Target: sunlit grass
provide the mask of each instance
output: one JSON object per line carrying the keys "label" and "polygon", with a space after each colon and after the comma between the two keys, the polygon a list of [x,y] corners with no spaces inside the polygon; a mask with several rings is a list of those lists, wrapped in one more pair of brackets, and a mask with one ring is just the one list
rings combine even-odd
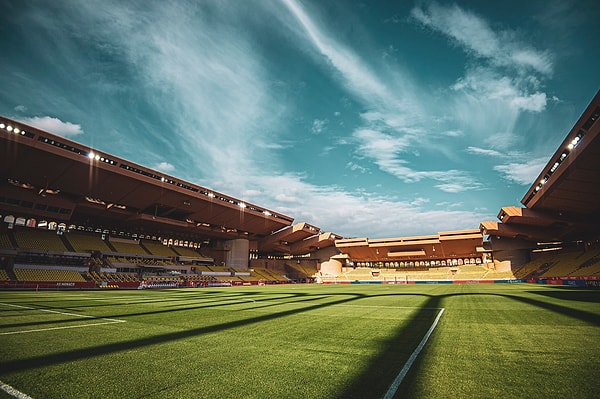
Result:
{"label": "sunlit grass", "polygon": [[[600,388],[596,375],[600,365],[600,295],[598,291],[528,285],[352,286],[290,286],[143,291],[0,292],[0,365],[0,380],[35,398],[116,398],[133,397],[156,398],[381,398],[443,307],[447,311],[395,396],[412,398],[465,397],[593,397]],[[107,319],[126,322],[106,324]]]}

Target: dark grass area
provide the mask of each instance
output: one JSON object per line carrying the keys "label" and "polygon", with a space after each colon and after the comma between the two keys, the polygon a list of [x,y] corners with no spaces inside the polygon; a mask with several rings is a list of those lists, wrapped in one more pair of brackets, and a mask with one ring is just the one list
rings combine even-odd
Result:
{"label": "dark grass area", "polygon": [[516,285],[359,285],[331,286],[303,285],[146,291],[0,292],[0,353],[0,380],[35,398],[215,398],[381,398],[425,334],[441,308],[446,308],[434,333],[399,388],[396,398],[464,397],[599,398],[600,340],[600,291],[571,288],[520,284]]}

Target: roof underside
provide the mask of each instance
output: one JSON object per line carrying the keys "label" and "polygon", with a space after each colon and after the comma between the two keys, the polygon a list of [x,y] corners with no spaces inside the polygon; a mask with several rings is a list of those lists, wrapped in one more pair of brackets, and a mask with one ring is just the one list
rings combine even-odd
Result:
{"label": "roof underside", "polygon": [[[192,240],[245,238],[260,241],[283,229],[292,228],[293,218],[285,215],[182,180],[66,139],[7,118],[0,118],[0,141],[2,148],[0,156],[0,211],[4,214],[20,214],[62,222],[112,229],[117,228],[139,233],[144,232],[159,235],[166,233]],[[316,236],[318,241],[319,228],[301,223],[301,234],[283,237],[287,244],[283,249],[288,251],[291,244]],[[330,240],[320,245],[332,245],[334,241]],[[277,250],[273,246],[267,250]]]}
{"label": "roof underside", "polygon": [[525,239],[533,241],[546,241],[555,240],[564,241],[597,239],[599,235],[598,230],[600,223],[600,126],[598,122],[600,115],[600,92],[598,92],[525,195],[521,202],[527,208],[503,207],[497,217],[501,222],[482,222],[480,229],[484,234]]}

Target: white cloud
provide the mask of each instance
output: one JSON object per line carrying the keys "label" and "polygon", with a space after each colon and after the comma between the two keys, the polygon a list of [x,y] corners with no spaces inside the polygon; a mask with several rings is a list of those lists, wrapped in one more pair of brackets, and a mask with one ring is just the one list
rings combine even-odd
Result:
{"label": "white cloud", "polygon": [[167,162],[164,162],[164,161],[157,164],[152,168],[166,173],[171,173],[175,171],[175,166]]}
{"label": "white cloud", "polygon": [[[471,228],[476,228],[481,221],[495,216],[472,211],[448,210],[429,210],[423,207],[431,202],[428,198],[420,197],[411,201],[398,201],[397,199],[357,192],[351,193],[334,186],[325,187],[313,185],[302,181],[301,176],[290,174],[275,176],[256,176],[252,178],[261,193],[261,204],[293,217],[298,221],[305,221],[316,225],[324,231],[331,231],[344,236],[391,237],[430,234],[440,231]],[[227,182],[227,186],[217,187],[220,191],[234,193],[236,182]],[[381,223],[381,215],[386,215],[386,223]],[[278,187],[276,192],[271,187]]]}
{"label": "white cloud", "polygon": [[547,163],[549,159],[545,158],[538,158],[523,162],[514,162],[495,166],[494,169],[503,174],[503,177],[507,180],[522,185],[531,185]]}
{"label": "white cloud", "polygon": [[451,88],[456,91],[462,91],[472,96],[476,96],[482,101],[502,102],[508,105],[516,111],[522,110],[526,111],[539,112],[545,109],[547,103],[546,94],[538,91],[530,94],[532,82],[537,86],[537,81],[528,77],[518,76],[512,77],[504,76],[490,68],[482,67],[478,67],[469,69],[464,77],[460,78]]}
{"label": "white cloud", "polygon": [[47,116],[42,117],[37,117],[23,118],[22,121],[28,124],[51,133],[65,137],[70,137],[80,135],[84,133],[80,125],[69,122],[64,122],[58,118]]}
{"label": "white cloud", "polygon": [[518,35],[518,32],[493,26],[485,18],[457,5],[447,5],[434,2],[412,8],[411,15],[413,20],[422,26],[444,35],[453,45],[465,51],[468,57],[464,74],[456,79],[447,96],[448,111],[447,122],[451,123],[451,132],[462,132],[464,135],[491,145],[496,149],[508,149],[522,142],[523,137],[514,130],[522,112],[538,113],[545,110],[550,98],[544,91],[543,80],[551,76],[553,71],[553,57],[550,52],[538,49],[528,42],[529,38]]}
{"label": "white cloud", "polygon": [[328,126],[329,120],[327,119],[314,119],[312,125],[311,130],[313,134],[319,134],[323,132],[326,128],[327,124]]}
{"label": "white cloud", "polygon": [[512,105],[518,108],[526,111],[539,112],[544,110],[546,106],[547,102],[546,95],[545,93],[536,92],[536,93],[516,97],[511,100]]}
{"label": "white cloud", "polygon": [[368,172],[368,169],[360,165],[353,162],[348,162],[345,167],[350,170],[353,171],[357,171],[364,174]]}
{"label": "white cloud", "polygon": [[18,112],[23,112],[27,111],[27,107],[23,105],[18,105],[14,107],[14,110]]}
{"label": "white cloud", "polygon": [[448,130],[444,132],[441,133],[444,135],[450,137],[460,137],[464,136],[464,132],[460,130]]}
{"label": "white cloud", "polygon": [[411,201],[410,204],[414,206],[418,206],[429,203],[431,199],[427,198],[419,197]]}
{"label": "white cloud", "polygon": [[416,170],[408,166],[408,162],[398,157],[398,154],[410,149],[411,141],[410,136],[397,137],[377,131],[368,129],[354,131],[353,137],[358,141],[359,145],[357,153],[372,159],[375,164],[383,171],[389,173],[405,183],[414,183],[426,179],[430,179],[441,183],[434,186],[443,191],[453,193],[471,190],[481,189],[482,185],[466,173],[457,170],[435,171],[431,171]]}
{"label": "white cloud", "polygon": [[[269,79],[261,58],[256,56],[255,43],[247,31],[253,23],[246,13],[246,6],[217,2],[207,2],[201,6],[191,3],[150,3],[139,10],[133,3],[111,2],[107,1],[97,4],[77,3],[72,20],[90,27],[80,34],[89,36],[89,43],[107,43],[118,50],[123,62],[135,72],[136,78],[141,84],[140,94],[151,101],[153,106],[164,114],[164,119],[177,134],[179,142],[184,143],[182,156],[189,158],[189,170],[201,170],[204,176],[226,176],[252,172],[263,165],[277,164],[277,150],[283,148],[273,138],[279,129],[285,105],[272,96],[279,88]],[[165,133],[153,127],[146,134],[162,138]],[[161,18],[148,18],[160,13]],[[238,23],[243,17],[245,24]]]}
{"label": "white cloud", "polygon": [[433,30],[443,33],[457,44],[476,57],[487,59],[494,65],[512,67],[521,70],[530,70],[547,75],[551,74],[553,69],[552,58],[548,52],[536,50],[519,39],[514,31],[495,31],[485,19],[456,5],[448,6],[431,3],[428,7],[424,8],[415,7],[411,13],[414,19]]}
{"label": "white cloud", "polygon": [[487,156],[500,158],[504,158],[507,156],[506,155],[496,150],[492,149],[487,149],[476,147],[470,146],[468,147],[467,148],[467,152],[471,154]]}
{"label": "white cloud", "polygon": [[310,41],[318,50],[342,75],[349,88],[357,95],[373,96],[380,101],[391,98],[385,86],[368,67],[359,58],[353,51],[340,43],[325,35],[322,31],[312,20],[299,3],[295,0],[283,0],[283,2],[288,9],[295,17],[302,26]]}

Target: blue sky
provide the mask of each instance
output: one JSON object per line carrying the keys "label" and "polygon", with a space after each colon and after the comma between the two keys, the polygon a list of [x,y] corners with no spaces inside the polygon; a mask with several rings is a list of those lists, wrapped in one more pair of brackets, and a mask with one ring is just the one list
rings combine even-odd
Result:
{"label": "blue sky", "polygon": [[600,9],[596,1],[468,1],[446,2],[415,1],[219,0],[183,1],[57,1],[3,0],[0,5],[0,113],[152,168],[277,211],[347,237],[399,237],[478,227],[482,220],[493,220],[502,206],[519,205],[522,197],[598,90]]}

